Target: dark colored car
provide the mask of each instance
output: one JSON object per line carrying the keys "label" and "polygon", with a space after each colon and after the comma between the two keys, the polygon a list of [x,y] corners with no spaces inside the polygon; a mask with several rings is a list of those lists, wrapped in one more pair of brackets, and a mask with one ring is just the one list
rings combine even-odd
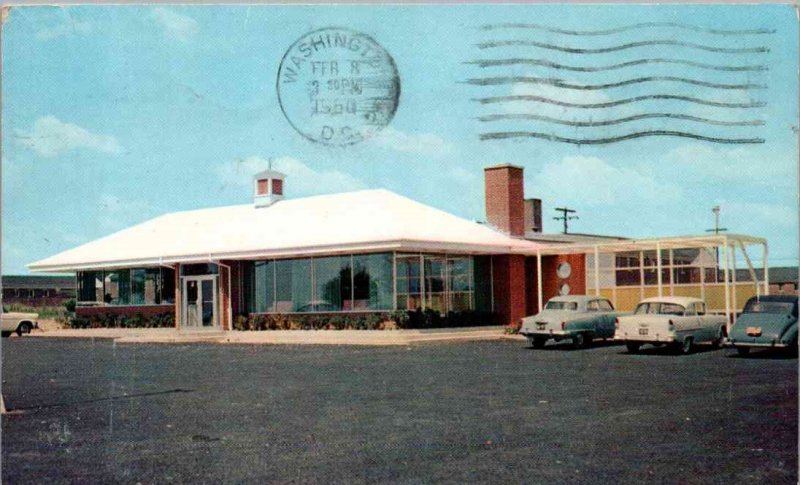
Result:
{"label": "dark colored car", "polygon": [[730,329],[729,343],[735,347],[740,355],[747,355],[751,348],[787,348],[796,349],[798,345],[798,295],[769,295],[768,296],[752,297],[746,304],[742,313],[737,319],[735,325]]}

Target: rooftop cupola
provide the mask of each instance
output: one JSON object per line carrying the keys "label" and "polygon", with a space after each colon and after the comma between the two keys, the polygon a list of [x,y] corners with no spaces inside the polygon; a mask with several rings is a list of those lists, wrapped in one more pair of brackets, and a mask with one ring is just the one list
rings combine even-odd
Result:
{"label": "rooftop cupola", "polygon": [[255,207],[267,207],[280,200],[283,199],[284,184],[284,180],[286,176],[282,173],[269,169],[258,173],[254,175],[254,203]]}

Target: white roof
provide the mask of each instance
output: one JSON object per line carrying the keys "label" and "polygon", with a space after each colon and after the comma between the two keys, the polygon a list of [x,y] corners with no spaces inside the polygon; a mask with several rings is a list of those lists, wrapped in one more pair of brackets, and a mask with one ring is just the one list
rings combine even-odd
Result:
{"label": "white roof", "polygon": [[676,304],[686,307],[693,303],[705,303],[702,299],[691,297],[669,296],[663,296],[661,297],[653,297],[642,300],[640,303],[647,303],[656,302]]}
{"label": "white roof", "polygon": [[589,295],[562,295],[556,296],[547,301],[562,302],[588,302],[601,299],[606,300],[607,298],[601,296]]}
{"label": "white roof", "polygon": [[252,204],[170,213],[28,265],[32,271],[68,271],[108,267],[143,266],[187,262],[198,262],[223,259],[249,259],[376,251],[438,251],[485,254],[521,253],[534,254],[541,244],[507,236],[487,226],[472,222],[388,191],[380,189],[284,200],[267,207],[257,208]]}

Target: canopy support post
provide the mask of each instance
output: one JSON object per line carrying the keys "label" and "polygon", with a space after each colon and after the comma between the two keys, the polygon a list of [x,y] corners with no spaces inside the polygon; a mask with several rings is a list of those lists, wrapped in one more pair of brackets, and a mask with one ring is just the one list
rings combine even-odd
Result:
{"label": "canopy support post", "polygon": [[543,299],[542,276],[542,269],[541,250],[537,249],[536,259],[537,269],[537,295],[538,311],[536,312],[541,312],[543,309]]}
{"label": "canopy support post", "polygon": [[763,244],[763,265],[764,295],[769,295],[769,278],[768,255],[768,245],[766,241]]}
{"label": "canopy support post", "polygon": [[[732,244],[730,254],[732,265],[732,309],[733,313],[732,318],[732,324],[735,324],[736,320],[736,316],[738,308],[737,299],[737,286],[736,267],[737,269],[736,260],[736,248],[735,244]],[[727,244],[727,237],[726,242]]]}
{"label": "canopy support post", "polygon": [[657,241],[656,243],[657,273],[658,296],[661,297],[663,296],[663,290],[662,271],[661,250],[660,241]]}
{"label": "canopy support post", "polygon": [[644,283],[645,285],[644,278],[644,252],[639,250],[639,261],[640,291],[640,301],[645,298]]}
{"label": "canopy support post", "polygon": [[600,280],[599,275],[599,249],[596,244],[594,247],[594,277],[595,295],[600,297],[600,289],[599,284]]}
{"label": "canopy support post", "polygon": [[726,327],[729,336],[731,319],[730,302],[729,273],[729,263],[727,241],[723,239],[722,250],[722,259],[724,262],[723,273],[724,279],[725,301]]}

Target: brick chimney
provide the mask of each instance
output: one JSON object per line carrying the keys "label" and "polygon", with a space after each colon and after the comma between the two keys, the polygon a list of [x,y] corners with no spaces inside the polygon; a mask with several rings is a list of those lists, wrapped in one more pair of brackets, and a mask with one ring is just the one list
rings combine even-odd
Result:
{"label": "brick chimney", "polygon": [[282,199],[283,199],[285,174],[271,170],[265,170],[254,175],[254,203],[255,207],[267,207]]}
{"label": "brick chimney", "polygon": [[525,208],[525,233],[531,232],[538,233],[542,233],[542,212],[541,199],[531,198],[524,200]]}
{"label": "brick chimney", "polygon": [[485,193],[486,215],[487,221],[497,229],[511,236],[523,237],[526,226],[525,207],[523,183],[523,168],[515,165],[505,164],[485,168]]}

